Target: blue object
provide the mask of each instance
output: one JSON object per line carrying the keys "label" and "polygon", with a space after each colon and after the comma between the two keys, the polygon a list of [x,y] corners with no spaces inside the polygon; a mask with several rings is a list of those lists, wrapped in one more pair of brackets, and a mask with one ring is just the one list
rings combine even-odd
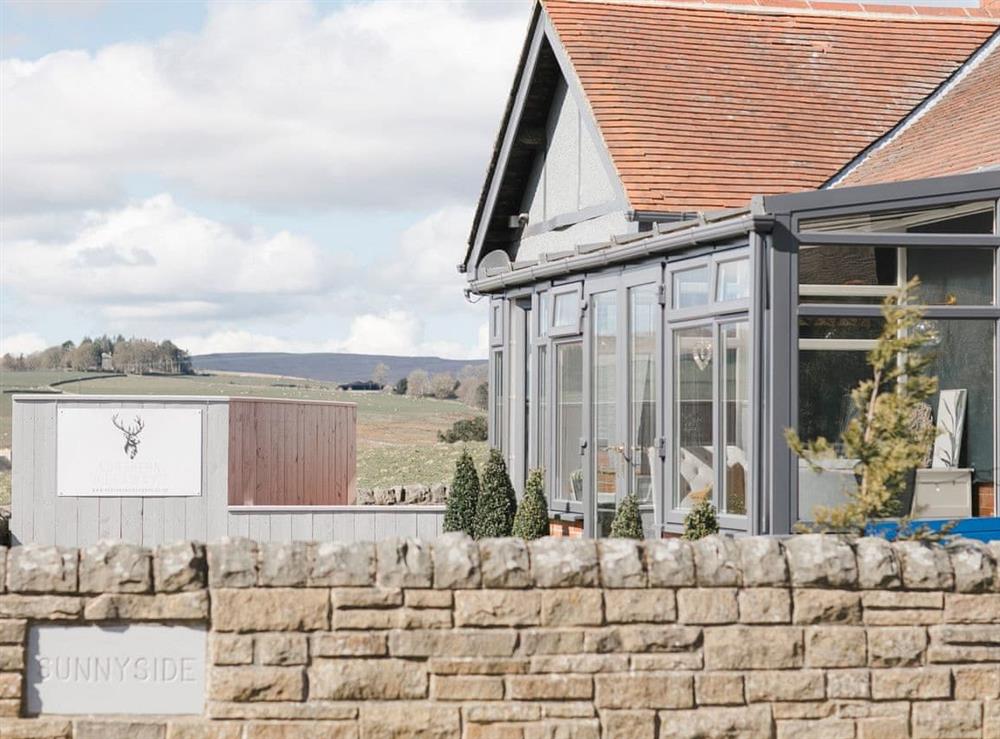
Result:
{"label": "blue object", "polygon": [[[964,538],[985,541],[1000,541],[1000,517],[959,518],[957,524],[950,534]],[[881,521],[869,524],[866,528],[866,534],[870,536],[880,536],[891,541],[895,539],[899,528],[899,521]],[[932,530],[937,530],[954,519],[915,519],[912,523],[913,528],[924,526]]]}

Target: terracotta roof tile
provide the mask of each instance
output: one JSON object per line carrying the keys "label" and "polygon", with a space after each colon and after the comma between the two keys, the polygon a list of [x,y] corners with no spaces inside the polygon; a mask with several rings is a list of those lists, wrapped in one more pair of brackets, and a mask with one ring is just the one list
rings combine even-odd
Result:
{"label": "terracotta roof tile", "polygon": [[1000,167],[1000,42],[987,55],[977,61],[935,100],[930,102],[922,113],[914,115],[912,121],[863,160],[840,181],[837,185],[860,185],[963,173],[986,167]]}
{"label": "terracotta roof tile", "polygon": [[659,211],[707,210],[744,205],[751,196],[820,187],[942,85],[996,30],[998,21],[927,17],[926,8],[879,6],[798,0],[809,9],[788,9],[789,0],[748,0],[739,6],[695,0],[666,3],[587,2],[576,0],[548,0],[543,4],[573,65],[634,210]]}

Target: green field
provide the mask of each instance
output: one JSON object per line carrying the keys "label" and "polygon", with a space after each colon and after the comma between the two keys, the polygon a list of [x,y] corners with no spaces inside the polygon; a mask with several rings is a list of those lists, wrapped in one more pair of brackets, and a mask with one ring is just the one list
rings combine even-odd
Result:
{"label": "green field", "polygon": [[[405,397],[385,393],[343,392],[330,383],[294,378],[258,375],[217,374],[184,376],[104,376],[81,373],[55,372],[5,372],[0,379],[0,387],[3,391],[3,404],[0,408],[0,449],[9,448],[11,428],[11,388],[20,391],[45,390],[53,382],[62,382],[50,390],[70,394],[181,395],[240,396],[349,401],[358,405],[358,487],[388,486],[396,484],[449,482],[461,444],[448,445],[437,441],[437,431],[447,429],[454,421],[483,413],[456,401]],[[487,448],[485,442],[468,445],[480,463],[485,459]],[[10,483],[0,478],[0,497]]]}

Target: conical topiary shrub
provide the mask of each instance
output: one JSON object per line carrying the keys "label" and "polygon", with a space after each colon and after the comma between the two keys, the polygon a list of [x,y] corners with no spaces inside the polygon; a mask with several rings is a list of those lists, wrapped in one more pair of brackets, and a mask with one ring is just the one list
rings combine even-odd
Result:
{"label": "conical topiary shrub", "polygon": [[621,502],[616,511],[610,530],[610,537],[615,538],[642,539],[644,535],[638,502],[634,492],[630,492]]}
{"label": "conical topiary shrub", "polygon": [[480,489],[478,474],[473,460],[467,449],[463,449],[462,453],[456,463],[455,475],[448,495],[443,527],[445,532],[462,532],[474,536],[475,519]]}
{"label": "conical topiary shrub", "polygon": [[548,506],[544,493],[543,473],[540,469],[532,470],[526,484],[524,494],[517,508],[513,524],[513,535],[528,540],[537,539],[549,534]]}
{"label": "conical topiary shrub", "polygon": [[719,532],[719,528],[714,507],[710,501],[703,500],[685,516],[683,539],[697,540]]}
{"label": "conical topiary shrub", "polygon": [[502,454],[497,449],[491,449],[482,475],[475,522],[475,539],[510,536],[517,504],[516,498]]}

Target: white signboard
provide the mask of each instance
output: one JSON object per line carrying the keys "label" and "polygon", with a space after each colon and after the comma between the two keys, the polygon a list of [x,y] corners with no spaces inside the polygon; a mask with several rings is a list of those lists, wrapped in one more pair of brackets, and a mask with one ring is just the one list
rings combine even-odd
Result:
{"label": "white signboard", "polygon": [[26,706],[28,714],[202,714],[204,704],[206,652],[206,630],[198,626],[157,625],[91,626],[37,625],[29,628],[27,653]]}
{"label": "white signboard", "polygon": [[202,466],[202,410],[186,408],[146,409],[142,408],[60,408],[57,417],[57,492],[59,496],[201,496]]}

